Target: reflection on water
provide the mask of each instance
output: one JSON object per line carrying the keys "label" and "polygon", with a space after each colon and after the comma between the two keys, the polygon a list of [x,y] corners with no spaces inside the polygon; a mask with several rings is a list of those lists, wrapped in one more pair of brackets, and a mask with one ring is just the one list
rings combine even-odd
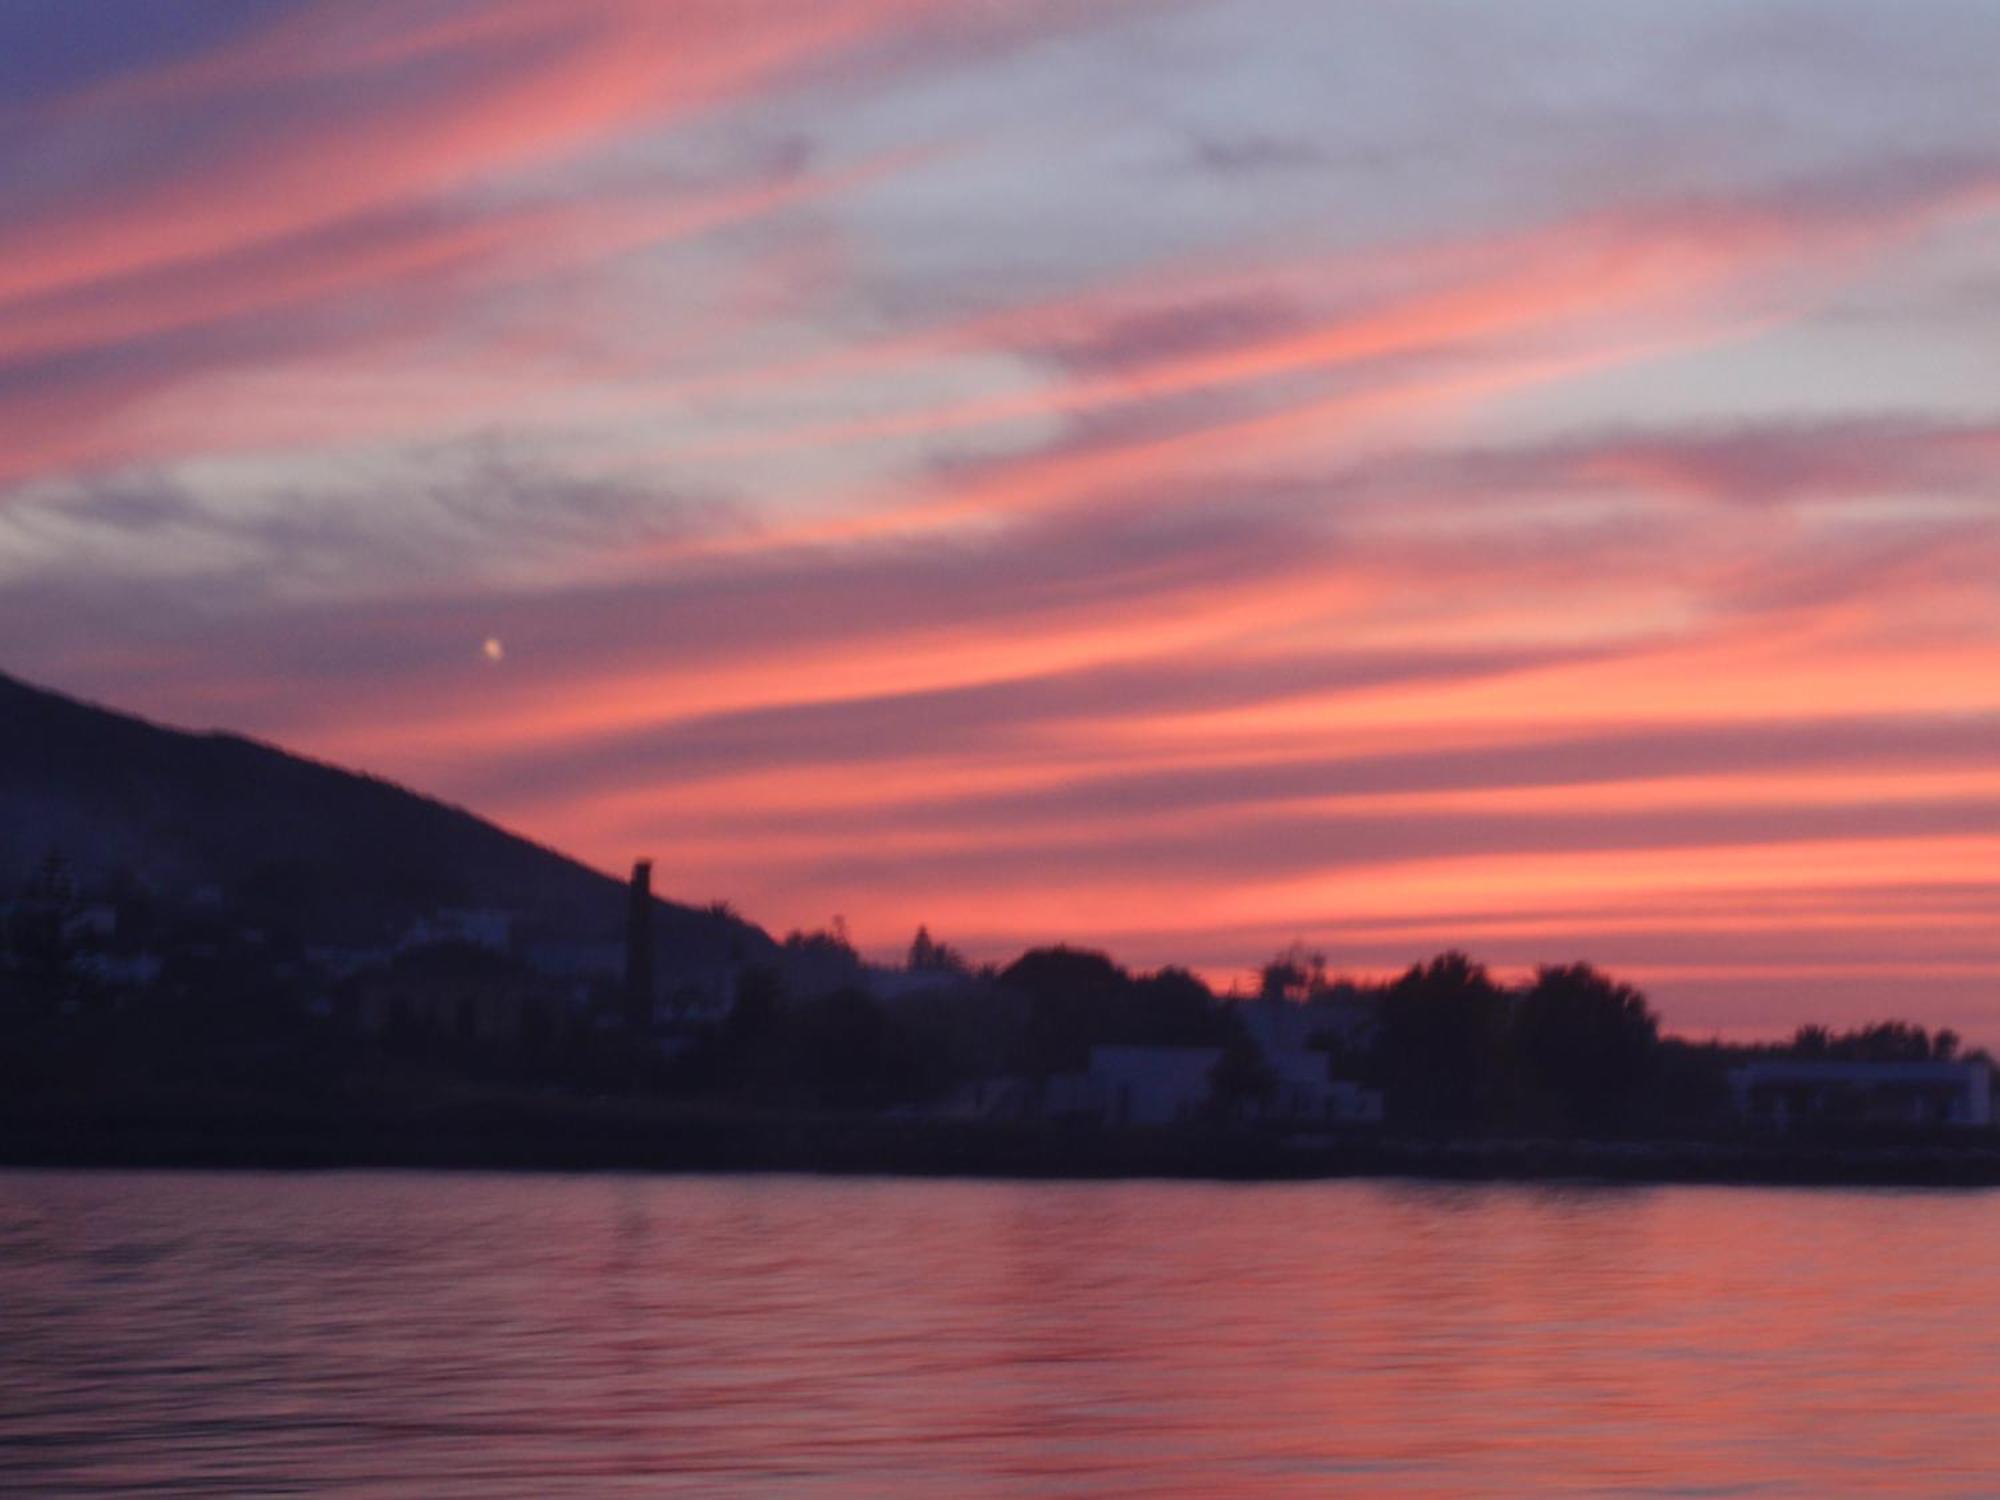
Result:
{"label": "reflection on water", "polygon": [[1339,1184],[1034,1184],[616,1176],[78,1174],[0,1173],[0,1492],[545,1496],[550,1494],[1097,1495],[2000,1493],[2000,1195]]}

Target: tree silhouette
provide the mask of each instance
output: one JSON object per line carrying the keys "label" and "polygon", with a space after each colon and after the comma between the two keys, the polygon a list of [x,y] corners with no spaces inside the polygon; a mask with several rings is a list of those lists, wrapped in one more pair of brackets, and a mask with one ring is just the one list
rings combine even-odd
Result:
{"label": "tree silhouette", "polygon": [[908,953],[906,967],[910,972],[947,974],[963,976],[970,972],[970,965],[964,956],[948,945],[933,940],[926,926],[920,925]]}
{"label": "tree silhouette", "polygon": [[1307,1001],[1326,987],[1326,955],[1322,952],[1310,949],[1302,942],[1296,941],[1261,967],[1258,973],[1260,997],[1271,999],[1281,999],[1299,1002]]}
{"label": "tree silhouette", "polygon": [[1504,1094],[1507,997],[1484,968],[1461,952],[1450,951],[1412,968],[1385,990],[1377,1049],[1377,1064],[1387,1091],[1388,1107],[1405,1123],[1470,1128],[1495,1119]]}
{"label": "tree silhouette", "polygon": [[1233,1025],[1204,983],[1185,969],[1167,968],[1149,976],[1134,977],[1102,953],[1059,946],[1028,951],[999,975],[1000,984],[1028,999],[1022,1066],[1035,1074],[1080,1070],[1087,1065],[1090,1047],[1097,1045],[1221,1046],[1227,1042]]}
{"label": "tree silhouette", "polygon": [[1030,950],[1001,972],[1000,983],[1027,996],[1029,1012],[1024,1045],[1027,1070],[1039,1074],[1080,1070],[1087,1063],[1090,1045],[1112,1040],[1118,1028],[1120,1001],[1131,982],[1130,975],[1101,953],[1062,946]]}
{"label": "tree silhouette", "polygon": [[1590,1131],[1616,1130],[1631,1122],[1656,1069],[1658,1041],[1658,1022],[1639,990],[1611,979],[1587,963],[1542,967],[1514,1007],[1511,1029],[1514,1055],[1525,1092],[1566,1128]]}
{"label": "tree silhouette", "polygon": [[1920,1025],[1903,1021],[1886,1021],[1836,1033],[1824,1025],[1807,1025],[1797,1028],[1789,1050],[1794,1056],[1808,1060],[1875,1062],[1951,1061],[1958,1053],[1961,1038],[1947,1027],[1932,1033]]}

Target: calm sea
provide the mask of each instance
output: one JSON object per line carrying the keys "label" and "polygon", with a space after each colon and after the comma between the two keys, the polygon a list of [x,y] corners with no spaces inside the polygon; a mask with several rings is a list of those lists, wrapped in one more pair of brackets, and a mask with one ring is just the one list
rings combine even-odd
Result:
{"label": "calm sea", "polygon": [[1270,1186],[436,1174],[147,1174],[0,1172],[0,1494],[102,1494],[1092,1496],[2000,1494],[2000,1194],[1344,1183]]}

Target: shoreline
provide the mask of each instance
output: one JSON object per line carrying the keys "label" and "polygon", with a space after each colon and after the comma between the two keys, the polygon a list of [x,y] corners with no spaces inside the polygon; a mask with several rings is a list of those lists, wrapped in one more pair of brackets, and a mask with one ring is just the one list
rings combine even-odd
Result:
{"label": "shoreline", "polygon": [[1045,1180],[1173,1179],[1256,1182],[1397,1178],[1449,1181],[1587,1181],[1631,1185],[1693,1183],[1773,1186],[2000,1187],[2000,1140],[1779,1139],[1767,1137],[1606,1140],[1435,1138],[1370,1134],[1306,1137],[1201,1129],[1120,1130],[1052,1125],[904,1119],[645,1112],[580,1107],[554,1110],[467,1108],[347,1118],[258,1110],[196,1118],[131,1112],[48,1113],[0,1118],[0,1167],[321,1170],[392,1168],[579,1172],[782,1173]]}

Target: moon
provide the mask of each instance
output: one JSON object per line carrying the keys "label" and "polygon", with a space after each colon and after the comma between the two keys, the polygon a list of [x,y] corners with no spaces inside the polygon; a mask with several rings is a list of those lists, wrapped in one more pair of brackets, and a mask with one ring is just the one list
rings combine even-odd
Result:
{"label": "moon", "polygon": [[505,659],[505,649],[501,640],[496,637],[487,637],[483,643],[481,650],[482,654],[487,661],[496,664]]}

